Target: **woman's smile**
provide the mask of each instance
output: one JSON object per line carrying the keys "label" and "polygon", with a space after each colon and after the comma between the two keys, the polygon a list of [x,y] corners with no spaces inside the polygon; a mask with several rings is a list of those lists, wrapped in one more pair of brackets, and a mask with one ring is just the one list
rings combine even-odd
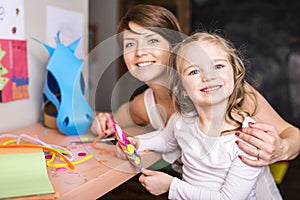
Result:
{"label": "woman's smile", "polygon": [[141,67],[147,67],[155,63],[155,61],[147,61],[143,62],[138,62],[136,65],[136,66]]}

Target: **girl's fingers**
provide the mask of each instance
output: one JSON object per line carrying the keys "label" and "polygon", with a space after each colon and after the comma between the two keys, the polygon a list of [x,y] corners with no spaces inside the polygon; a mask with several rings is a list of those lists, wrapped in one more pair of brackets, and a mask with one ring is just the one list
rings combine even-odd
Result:
{"label": "girl's fingers", "polygon": [[146,176],[150,176],[155,174],[157,172],[150,170],[148,170],[144,168],[143,167],[141,171],[143,175],[144,174]]}
{"label": "girl's fingers", "polygon": [[127,159],[126,155],[121,148],[119,143],[117,143],[116,146],[116,156],[120,158],[125,160],[126,159]]}

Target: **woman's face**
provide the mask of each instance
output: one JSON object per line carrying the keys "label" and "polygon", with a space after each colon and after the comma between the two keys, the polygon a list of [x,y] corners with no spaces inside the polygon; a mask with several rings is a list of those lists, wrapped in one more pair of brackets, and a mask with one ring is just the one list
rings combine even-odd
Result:
{"label": "woman's face", "polygon": [[124,55],[123,53],[124,60],[128,69],[133,76],[141,81],[146,82],[154,82],[159,81],[165,79],[165,75],[167,62],[169,58],[170,52],[169,54],[170,45],[168,41],[163,37],[157,33],[150,30],[144,28],[137,24],[133,22],[129,22],[129,26],[132,30],[125,30],[123,34],[123,41]]}
{"label": "woman's face", "polygon": [[230,95],[232,94],[234,87],[233,69],[232,66],[228,60],[228,55],[219,45],[212,43],[204,41],[197,41],[191,43],[182,49],[181,53],[184,57],[184,61],[183,59],[179,62],[180,68],[180,72],[183,76],[182,75],[183,86],[187,92],[189,96],[195,105],[212,105],[223,102],[226,103]]}

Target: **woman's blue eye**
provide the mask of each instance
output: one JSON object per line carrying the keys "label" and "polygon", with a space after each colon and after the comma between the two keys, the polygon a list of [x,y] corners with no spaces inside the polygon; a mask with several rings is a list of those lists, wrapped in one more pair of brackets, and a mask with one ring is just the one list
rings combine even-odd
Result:
{"label": "woman's blue eye", "polygon": [[156,39],[151,39],[150,38],[149,43],[157,43],[159,41]]}
{"label": "woman's blue eye", "polygon": [[134,43],[130,42],[131,43],[126,43],[125,46],[125,48],[128,48],[134,46]]}
{"label": "woman's blue eye", "polygon": [[218,69],[216,70],[221,69],[225,66],[221,65],[216,65],[215,64],[214,69]]}

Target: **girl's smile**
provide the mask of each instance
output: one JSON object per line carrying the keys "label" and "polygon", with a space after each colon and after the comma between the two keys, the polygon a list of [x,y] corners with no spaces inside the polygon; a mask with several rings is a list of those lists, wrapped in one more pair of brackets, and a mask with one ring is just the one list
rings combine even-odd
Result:
{"label": "girl's smile", "polygon": [[210,86],[207,86],[202,89],[200,89],[200,91],[206,93],[206,94],[210,94],[216,91],[221,88],[222,88],[222,85],[214,85]]}

